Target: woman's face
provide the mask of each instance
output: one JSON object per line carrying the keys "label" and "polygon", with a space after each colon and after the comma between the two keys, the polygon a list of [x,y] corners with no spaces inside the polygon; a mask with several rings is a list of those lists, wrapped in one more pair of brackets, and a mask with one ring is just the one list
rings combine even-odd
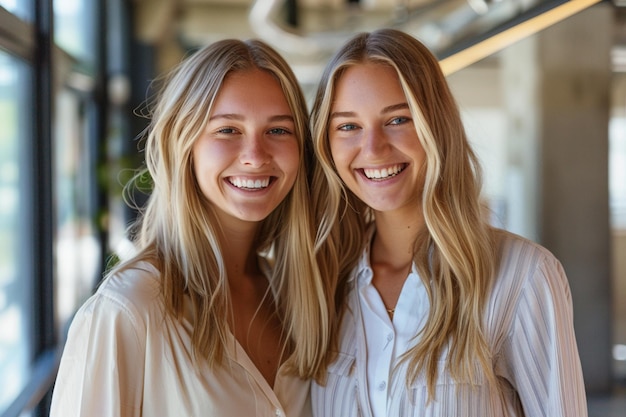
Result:
{"label": "woman's face", "polygon": [[419,210],[423,180],[422,167],[425,162],[425,153],[419,141],[408,104],[396,72],[392,67],[380,64],[366,63],[348,67],[337,81],[329,122],[329,137],[331,154],[340,176],[350,190],[366,204],[378,212],[396,212],[403,209]]}
{"label": "woman's face", "polygon": [[215,208],[222,222],[236,221],[257,222],[267,217],[284,199],[294,184],[299,166],[299,148],[293,115],[278,81],[269,73],[256,69],[228,75],[216,98],[211,115],[204,132],[194,145],[192,151],[194,172],[201,190],[204,195]]}

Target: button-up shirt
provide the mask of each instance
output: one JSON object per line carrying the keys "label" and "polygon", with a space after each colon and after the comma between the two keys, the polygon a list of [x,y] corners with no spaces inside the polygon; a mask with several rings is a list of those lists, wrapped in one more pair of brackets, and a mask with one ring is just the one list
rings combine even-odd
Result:
{"label": "button-up shirt", "polygon": [[[364,254],[354,271],[347,300],[348,305],[341,324],[338,358],[328,367],[329,374],[325,385],[312,384],[313,414],[317,417],[451,417],[586,417],[587,409],[581,367],[574,333],[571,295],[566,276],[559,261],[542,246],[503,231],[500,237],[500,263],[484,313],[484,332],[492,353],[492,362],[498,386],[490,386],[477,363],[478,374],[474,385],[454,379],[446,369],[446,351],[439,359],[434,398],[429,400],[425,374],[408,384],[406,380],[408,361],[396,361],[417,340],[411,339],[417,333],[400,335],[400,331],[413,331],[421,327],[428,314],[428,305],[423,302],[421,282],[413,270],[403,287],[394,318],[394,326],[382,319],[384,307],[371,291],[371,270],[368,253]],[[390,354],[387,342],[391,332],[396,344]]]}
{"label": "button-up shirt", "polygon": [[201,359],[194,361],[191,340],[193,324],[190,306],[187,302],[184,317],[178,320],[164,313],[164,306],[159,294],[159,272],[150,265],[144,263],[142,269],[128,269],[106,279],[95,294],[78,311],[71,325],[53,393],[51,417],[61,417],[218,416],[239,416],[293,417],[310,416],[309,382],[287,374],[281,366],[272,389],[233,336],[229,334],[224,363],[212,369]]}
{"label": "button-up shirt", "polygon": [[362,313],[367,355],[367,379],[371,409],[374,417],[385,417],[389,392],[389,382],[392,367],[397,361],[399,356],[417,343],[415,336],[422,327],[428,311],[429,303],[425,287],[420,279],[414,266],[406,279],[396,305],[392,321],[377,290],[372,283],[373,273],[369,260],[369,249],[366,249],[360,259],[357,269],[356,282],[360,307]]}

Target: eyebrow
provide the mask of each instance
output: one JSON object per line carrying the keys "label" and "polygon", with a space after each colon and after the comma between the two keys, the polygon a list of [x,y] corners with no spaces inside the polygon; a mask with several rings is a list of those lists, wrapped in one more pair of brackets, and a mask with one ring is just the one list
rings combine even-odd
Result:
{"label": "eyebrow", "polygon": [[[404,102],[384,107],[381,112],[381,114],[386,114],[397,110],[404,109],[409,109],[408,103]],[[343,112],[332,112],[330,115],[330,119],[336,118],[347,117],[355,117],[357,113],[350,111],[345,111]]]}
{"label": "eyebrow", "polygon": [[[210,117],[209,122],[217,119],[221,119],[241,121],[245,120],[245,116],[241,114],[223,113],[225,114],[215,114]],[[283,121],[294,122],[293,116],[288,114],[283,115],[275,115],[268,118],[268,122],[278,122]]]}

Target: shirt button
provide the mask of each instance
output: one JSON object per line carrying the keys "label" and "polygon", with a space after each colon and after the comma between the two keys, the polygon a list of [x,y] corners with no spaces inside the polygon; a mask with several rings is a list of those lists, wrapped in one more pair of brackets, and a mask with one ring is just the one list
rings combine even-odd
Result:
{"label": "shirt button", "polygon": [[391,341],[392,340],[394,336],[393,333],[389,333],[387,336],[387,341]]}
{"label": "shirt button", "polygon": [[378,385],[378,390],[381,391],[383,391],[386,387],[386,383],[387,382],[383,381]]}

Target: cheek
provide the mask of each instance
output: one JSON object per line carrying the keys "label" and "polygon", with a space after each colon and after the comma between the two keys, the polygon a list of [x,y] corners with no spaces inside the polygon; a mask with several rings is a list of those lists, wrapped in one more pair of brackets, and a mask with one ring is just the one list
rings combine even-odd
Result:
{"label": "cheek", "polygon": [[344,152],[341,145],[340,141],[331,139],[329,142],[329,147],[331,160],[338,166],[342,164],[344,159],[345,159]]}
{"label": "cheek", "polygon": [[197,186],[200,192],[204,198],[208,198],[211,193],[212,184],[209,180],[207,172],[203,170],[201,165],[195,163],[195,159],[192,168],[193,176],[193,180]]}
{"label": "cheek", "polygon": [[300,166],[300,159],[299,148],[297,142],[293,141],[286,144],[276,151],[276,155],[278,155],[278,159],[281,169],[284,173],[294,181],[296,177],[298,170]]}
{"label": "cheek", "polygon": [[353,158],[352,154],[355,148],[350,146],[346,146],[346,144],[339,141],[330,141],[330,154],[332,161],[335,165],[336,169],[342,178],[350,171],[350,164]]}
{"label": "cheek", "polygon": [[194,148],[192,155],[192,169],[195,175],[198,179],[202,178],[203,174],[207,167],[206,154],[202,148],[196,149]]}
{"label": "cheek", "polygon": [[217,161],[225,160],[225,158],[220,158],[218,155],[216,160],[214,153],[206,143],[198,142],[192,146],[190,166],[195,181],[206,198],[210,188],[214,187],[213,183],[218,167]]}

